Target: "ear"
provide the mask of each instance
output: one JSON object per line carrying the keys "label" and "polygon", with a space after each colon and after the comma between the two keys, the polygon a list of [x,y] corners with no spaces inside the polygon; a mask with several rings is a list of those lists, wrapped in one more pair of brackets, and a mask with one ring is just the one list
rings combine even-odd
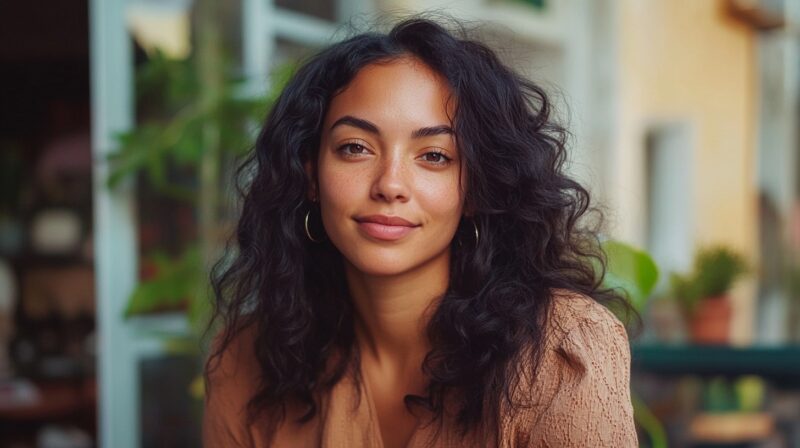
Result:
{"label": "ear", "polygon": [[471,201],[467,200],[465,200],[465,201],[462,212],[464,217],[469,218],[473,218],[475,214],[475,208]]}
{"label": "ear", "polygon": [[317,201],[319,197],[317,180],[316,171],[313,164],[311,160],[306,160],[304,163],[304,167],[306,175],[308,182],[308,188],[306,194],[308,199],[312,202]]}

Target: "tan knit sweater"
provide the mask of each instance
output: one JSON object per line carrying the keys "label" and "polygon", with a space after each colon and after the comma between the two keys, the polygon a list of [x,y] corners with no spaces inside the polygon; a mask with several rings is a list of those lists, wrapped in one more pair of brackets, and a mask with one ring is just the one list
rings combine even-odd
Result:
{"label": "tan knit sweater", "polygon": [[[590,298],[561,290],[556,293],[540,369],[536,377],[528,375],[522,380],[516,398],[531,405],[513,413],[504,411],[500,431],[499,447],[638,447],[630,395],[630,351],[626,330],[620,321],[604,307]],[[322,401],[317,416],[302,426],[287,420],[281,424],[271,445],[266,436],[263,423],[245,424],[245,406],[258,383],[258,369],[252,355],[252,332],[243,332],[223,355],[219,368],[210,375],[203,424],[204,447],[361,447],[378,448],[383,446],[374,406],[365,387],[356,383],[351,374],[340,381]],[[477,447],[486,444],[477,438],[458,439],[455,426],[446,422],[437,432],[438,426],[420,424],[409,443],[408,447]],[[360,386],[361,400],[355,400]]]}

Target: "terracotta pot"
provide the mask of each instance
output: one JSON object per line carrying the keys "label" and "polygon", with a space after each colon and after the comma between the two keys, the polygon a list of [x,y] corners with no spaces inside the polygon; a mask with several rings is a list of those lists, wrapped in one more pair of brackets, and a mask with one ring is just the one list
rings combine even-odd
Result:
{"label": "terracotta pot", "polygon": [[690,320],[690,333],[692,342],[696,344],[717,345],[724,345],[729,343],[730,337],[730,326],[732,315],[732,308],[730,300],[728,296],[719,296],[702,299],[698,304]]}

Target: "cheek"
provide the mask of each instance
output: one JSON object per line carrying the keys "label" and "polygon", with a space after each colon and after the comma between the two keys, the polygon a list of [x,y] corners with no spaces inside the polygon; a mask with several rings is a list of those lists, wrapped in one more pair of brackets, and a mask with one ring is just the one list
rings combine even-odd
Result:
{"label": "cheek", "polygon": [[320,201],[323,225],[326,232],[333,243],[342,250],[342,245],[351,238],[354,224],[351,219],[359,210],[359,206],[364,203],[364,198],[368,196],[368,191],[364,191],[366,183],[353,169],[343,170],[329,164],[320,166],[318,176]]}
{"label": "cheek", "polygon": [[335,167],[321,167],[318,176],[320,194],[324,204],[333,210],[342,210],[352,208],[355,202],[364,195],[365,182],[356,170],[342,170]]}
{"label": "cheek", "polygon": [[457,175],[450,178],[445,179],[439,178],[424,182],[420,182],[419,187],[416,192],[416,197],[421,206],[425,210],[437,221],[443,225],[455,227],[460,220],[463,208],[463,197],[459,189]]}

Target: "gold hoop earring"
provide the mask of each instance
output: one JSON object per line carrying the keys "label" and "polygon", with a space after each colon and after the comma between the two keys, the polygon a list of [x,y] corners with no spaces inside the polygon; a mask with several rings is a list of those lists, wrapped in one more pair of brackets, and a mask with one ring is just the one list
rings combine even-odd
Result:
{"label": "gold hoop earring", "polygon": [[309,240],[315,243],[321,243],[325,240],[316,240],[311,234],[309,228],[309,219],[311,211],[311,209],[309,209],[306,214],[305,216],[304,223],[305,232]]}

